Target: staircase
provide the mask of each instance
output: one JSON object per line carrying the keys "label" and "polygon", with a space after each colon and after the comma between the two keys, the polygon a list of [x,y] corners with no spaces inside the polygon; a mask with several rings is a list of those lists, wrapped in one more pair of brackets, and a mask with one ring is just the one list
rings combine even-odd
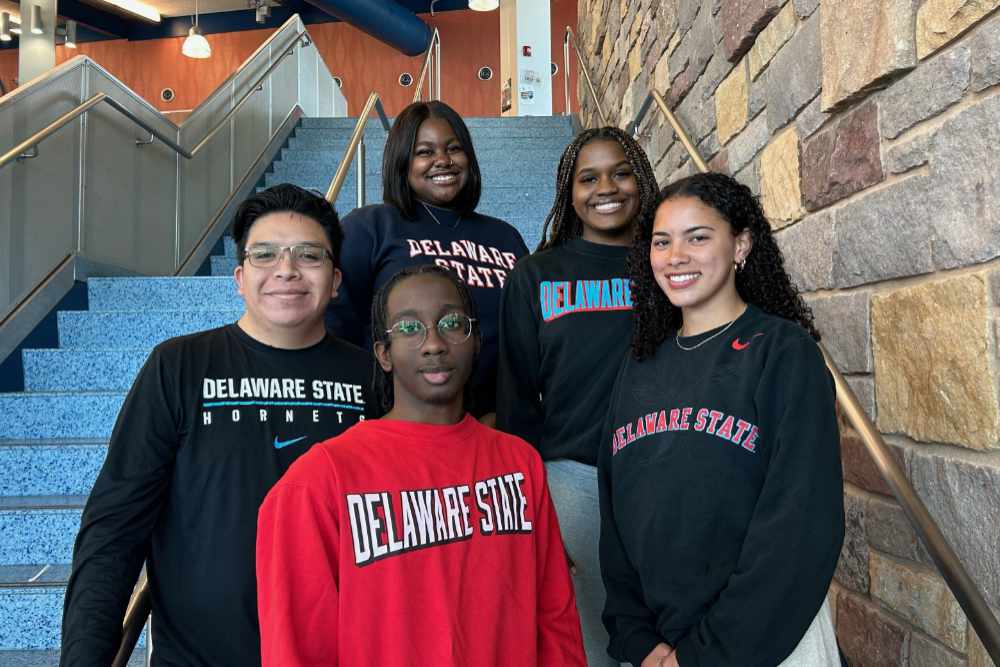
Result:
{"label": "staircase", "polygon": [[[89,310],[58,312],[59,348],[23,351],[25,391],[0,395],[0,667],[57,665],[63,595],[82,508],[103,461],[115,419],[133,379],[153,346],[165,339],[235,321],[243,310],[231,276],[236,261],[234,244],[228,238],[209,261],[210,277],[91,278],[87,284]],[[467,118],[485,184],[478,211],[511,222],[522,234],[530,249],[538,244],[543,219],[552,205],[557,161],[573,134],[568,117]],[[266,176],[262,188],[287,181],[325,193],[348,142],[355,118],[304,118]],[[375,120],[366,129],[366,203],[381,203],[381,164],[385,133]],[[356,177],[353,169],[335,205],[342,216],[356,206]],[[138,648],[132,662],[142,664],[142,651]]]}

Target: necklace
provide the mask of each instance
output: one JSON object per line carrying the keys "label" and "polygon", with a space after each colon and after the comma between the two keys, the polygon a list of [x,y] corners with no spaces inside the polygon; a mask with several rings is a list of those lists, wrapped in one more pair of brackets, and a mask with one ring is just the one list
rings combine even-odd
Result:
{"label": "necklace", "polygon": [[446,225],[441,222],[433,212],[429,206],[422,201],[421,200],[421,204],[427,212],[438,225],[450,229],[455,229],[460,224],[461,220],[461,216],[458,217],[453,225]]}
{"label": "necklace", "polygon": [[679,342],[680,332],[675,335],[675,342],[678,347],[679,348],[684,351],[691,351],[698,348],[724,333],[741,317],[743,313],[741,314],[724,326],[722,329],[696,344],[690,347],[686,347]]}

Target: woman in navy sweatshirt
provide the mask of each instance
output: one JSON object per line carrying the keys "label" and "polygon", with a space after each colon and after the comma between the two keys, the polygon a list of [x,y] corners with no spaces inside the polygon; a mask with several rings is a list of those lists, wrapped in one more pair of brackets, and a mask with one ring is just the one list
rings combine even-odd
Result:
{"label": "woman in navy sweatshirt", "polygon": [[435,264],[452,269],[470,288],[479,313],[483,342],[471,389],[471,411],[478,417],[494,412],[500,297],[502,288],[517,259],[528,252],[520,233],[506,222],[476,213],[482,187],[480,170],[469,131],[461,117],[445,103],[435,101],[412,103],[397,116],[386,141],[382,169],[384,203],[356,209],[343,218],[344,243],[341,254],[344,281],[327,314],[327,327],[340,337],[371,351],[373,343],[370,327],[372,298],[379,288],[405,266]]}
{"label": "woman in navy sweatshirt", "polygon": [[605,597],[598,562],[599,520],[596,465],[602,425],[615,375],[627,350],[632,328],[632,305],[626,261],[639,218],[652,216],[658,196],[656,179],[642,148],[627,134],[614,126],[582,131],[566,149],[558,165],[556,199],[545,223],[544,239],[537,252],[519,262],[505,288],[503,297],[497,399],[497,427],[527,440],[539,450],[546,465],[549,486],[569,556],[576,565],[573,579],[589,666],[618,665],[605,654],[608,638],[600,619]]}
{"label": "woman in navy sweatshirt", "polygon": [[749,188],[722,174],[698,174],[666,186],[654,218],[644,221],[629,256],[634,304],[633,354],[627,356],[616,381],[598,464],[602,518],[600,556],[607,597],[604,615],[612,657],[643,667],[792,667],[840,665],[826,598],[844,536],[841,465],[833,383],[818,348],[811,313],[791,283],[766,218]]}

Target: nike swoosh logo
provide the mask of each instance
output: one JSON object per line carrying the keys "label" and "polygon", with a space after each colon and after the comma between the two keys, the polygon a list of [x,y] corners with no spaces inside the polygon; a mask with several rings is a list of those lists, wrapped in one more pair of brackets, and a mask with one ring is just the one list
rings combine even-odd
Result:
{"label": "nike swoosh logo", "polygon": [[740,341],[739,337],[733,340],[732,345],[732,349],[737,351],[741,351],[745,349],[749,346],[753,339],[759,336],[763,336],[763,333],[756,333],[745,343]]}
{"label": "nike swoosh logo", "polygon": [[274,442],[274,448],[279,449],[292,445],[305,439],[308,436],[303,436],[289,440],[285,441],[280,441],[276,435]]}

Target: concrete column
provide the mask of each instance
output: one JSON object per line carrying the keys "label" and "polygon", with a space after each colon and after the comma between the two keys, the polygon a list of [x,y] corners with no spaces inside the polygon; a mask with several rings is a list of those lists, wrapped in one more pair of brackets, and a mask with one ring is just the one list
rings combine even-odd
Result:
{"label": "concrete column", "polygon": [[[57,0],[22,0],[20,5],[21,21],[21,33],[19,37],[19,62],[18,83],[23,85],[51,69],[55,66],[55,31],[57,19]],[[32,6],[39,6],[41,10],[42,34],[31,33]]]}
{"label": "concrete column", "polygon": [[550,23],[551,3],[547,0],[501,0],[500,11],[501,87],[504,116],[542,116],[552,115],[551,37]]}

